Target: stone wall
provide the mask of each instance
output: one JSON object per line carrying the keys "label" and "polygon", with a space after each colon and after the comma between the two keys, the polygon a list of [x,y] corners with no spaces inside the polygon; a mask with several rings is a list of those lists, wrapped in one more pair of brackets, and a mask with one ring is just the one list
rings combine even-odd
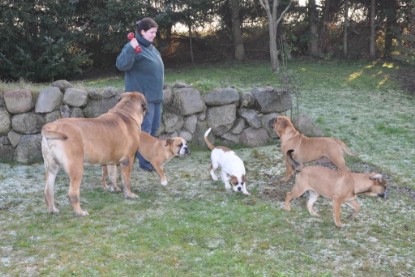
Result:
{"label": "stone wall", "polygon": [[[158,134],[163,137],[181,136],[194,145],[204,145],[203,134],[208,128],[212,126],[213,139],[219,139],[221,144],[237,144],[253,147],[268,144],[275,135],[268,125],[269,120],[290,109],[292,105],[292,100],[290,94],[284,91],[270,87],[256,88],[249,92],[240,93],[234,88],[220,88],[203,95],[197,89],[185,84],[177,83],[164,89],[165,97],[163,105],[162,124]],[[41,161],[41,129],[44,124],[60,118],[73,117],[96,117],[106,112],[117,103],[123,90],[110,87],[99,89],[89,89],[75,88],[72,84],[64,80],[53,82],[49,87],[42,88],[37,96],[30,89],[7,90],[0,94],[0,161],[15,161],[26,164]]]}

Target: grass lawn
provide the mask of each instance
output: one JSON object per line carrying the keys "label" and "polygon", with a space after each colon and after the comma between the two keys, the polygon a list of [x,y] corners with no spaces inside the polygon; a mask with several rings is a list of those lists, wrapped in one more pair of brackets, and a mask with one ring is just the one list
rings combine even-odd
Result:
{"label": "grass lawn", "polygon": [[[253,148],[239,148],[235,150],[244,161],[248,172],[248,196],[225,192],[223,183],[211,181],[208,171],[210,153],[206,150],[193,151],[189,157],[173,159],[165,166],[170,185],[162,187],[156,174],[142,172],[135,167],[132,178],[132,188],[139,196],[139,200],[125,200],[122,194],[103,192],[100,183],[100,167],[87,166],[81,190],[81,206],[91,214],[82,218],[74,217],[67,198],[68,178],[62,171],[58,176],[55,187],[56,202],[61,213],[53,216],[46,213],[46,207],[43,199],[44,173],[42,164],[26,165],[0,164],[0,276],[288,276],[413,276],[415,269],[414,254],[415,198],[415,146],[415,97],[401,90],[392,77],[399,69],[396,65],[379,63],[348,63],[297,61],[288,64],[300,93],[298,100],[300,111],[314,119],[327,136],[335,136],[345,141],[360,156],[346,160],[354,171],[376,170],[386,175],[390,185],[390,198],[385,201],[377,198],[359,197],[362,210],[355,219],[346,219],[351,209],[345,206],[342,211],[342,220],[347,226],[340,230],[333,224],[331,202],[321,198],[315,205],[322,217],[316,218],[309,215],[305,206],[306,197],[293,201],[290,213],[282,209],[285,193],[290,190],[293,180],[286,184],[281,181],[284,170],[278,141],[268,146]],[[232,85],[241,90],[249,90],[254,86],[279,86],[279,78],[270,72],[267,64],[249,62],[241,64],[197,67],[166,70],[166,83],[182,81],[193,85],[204,92],[219,87]],[[84,86],[123,86],[122,75],[77,83]]]}

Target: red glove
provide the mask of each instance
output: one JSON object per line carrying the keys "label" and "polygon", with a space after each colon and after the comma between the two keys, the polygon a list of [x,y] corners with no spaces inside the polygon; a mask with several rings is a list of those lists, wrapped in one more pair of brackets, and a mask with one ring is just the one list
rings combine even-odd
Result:
{"label": "red glove", "polygon": [[135,49],[135,53],[137,53],[137,54],[141,52],[142,51],[141,47],[140,47],[138,42],[133,32],[130,32],[127,37],[130,41],[130,45]]}

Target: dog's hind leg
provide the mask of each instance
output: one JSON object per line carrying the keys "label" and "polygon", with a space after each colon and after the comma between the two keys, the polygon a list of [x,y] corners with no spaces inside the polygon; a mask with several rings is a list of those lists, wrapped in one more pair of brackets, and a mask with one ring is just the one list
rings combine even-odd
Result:
{"label": "dog's hind leg", "polygon": [[48,210],[49,213],[59,213],[59,210],[55,207],[54,198],[54,186],[57,174],[58,174],[60,167],[55,161],[49,161],[45,158],[45,176],[46,181],[44,191],[44,196],[45,200]]}
{"label": "dog's hind leg", "polygon": [[319,195],[318,193],[312,190],[309,190],[309,198],[307,202],[307,208],[310,214],[310,215],[319,217],[320,215],[314,210],[313,205],[316,201],[318,199]]}
{"label": "dog's hind leg", "polygon": [[55,157],[55,153],[50,148],[48,140],[44,137],[42,140],[42,153],[44,161],[45,171],[45,181],[44,196],[47,207],[49,213],[59,213],[59,210],[55,207],[54,198],[54,186],[56,178],[60,168],[59,164]]}
{"label": "dog's hind leg", "polygon": [[107,167],[108,171],[108,175],[111,183],[111,187],[112,191],[120,192],[122,190],[118,187],[117,182],[117,165],[108,165]]}
{"label": "dog's hind leg", "polygon": [[68,192],[68,196],[76,216],[84,216],[88,215],[88,212],[82,210],[80,206],[80,186],[82,181],[84,170],[83,161],[81,155],[81,159],[77,159],[70,161],[68,165],[66,170],[70,179],[70,183]]}
{"label": "dog's hind leg", "polygon": [[215,172],[219,166],[220,165],[216,162],[212,161],[212,162],[210,166],[209,170],[211,177],[214,181],[217,181],[218,179],[215,173]]}
{"label": "dog's hind leg", "polygon": [[101,183],[104,190],[105,192],[108,188],[107,183],[106,184],[106,179],[108,175],[108,172],[107,165],[102,165],[101,168],[102,170]]}

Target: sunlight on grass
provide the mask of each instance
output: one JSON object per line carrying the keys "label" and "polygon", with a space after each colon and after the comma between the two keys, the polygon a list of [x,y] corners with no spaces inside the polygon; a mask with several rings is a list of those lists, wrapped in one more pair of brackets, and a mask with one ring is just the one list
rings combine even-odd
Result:
{"label": "sunlight on grass", "polygon": [[348,81],[352,81],[360,77],[361,77],[363,72],[361,71],[353,73],[349,76]]}
{"label": "sunlight on grass", "polygon": [[390,63],[384,62],[386,63],[383,63],[382,67],[386,67],[387,68],[392,69],[396,66],[395,65],[394,63]]}

